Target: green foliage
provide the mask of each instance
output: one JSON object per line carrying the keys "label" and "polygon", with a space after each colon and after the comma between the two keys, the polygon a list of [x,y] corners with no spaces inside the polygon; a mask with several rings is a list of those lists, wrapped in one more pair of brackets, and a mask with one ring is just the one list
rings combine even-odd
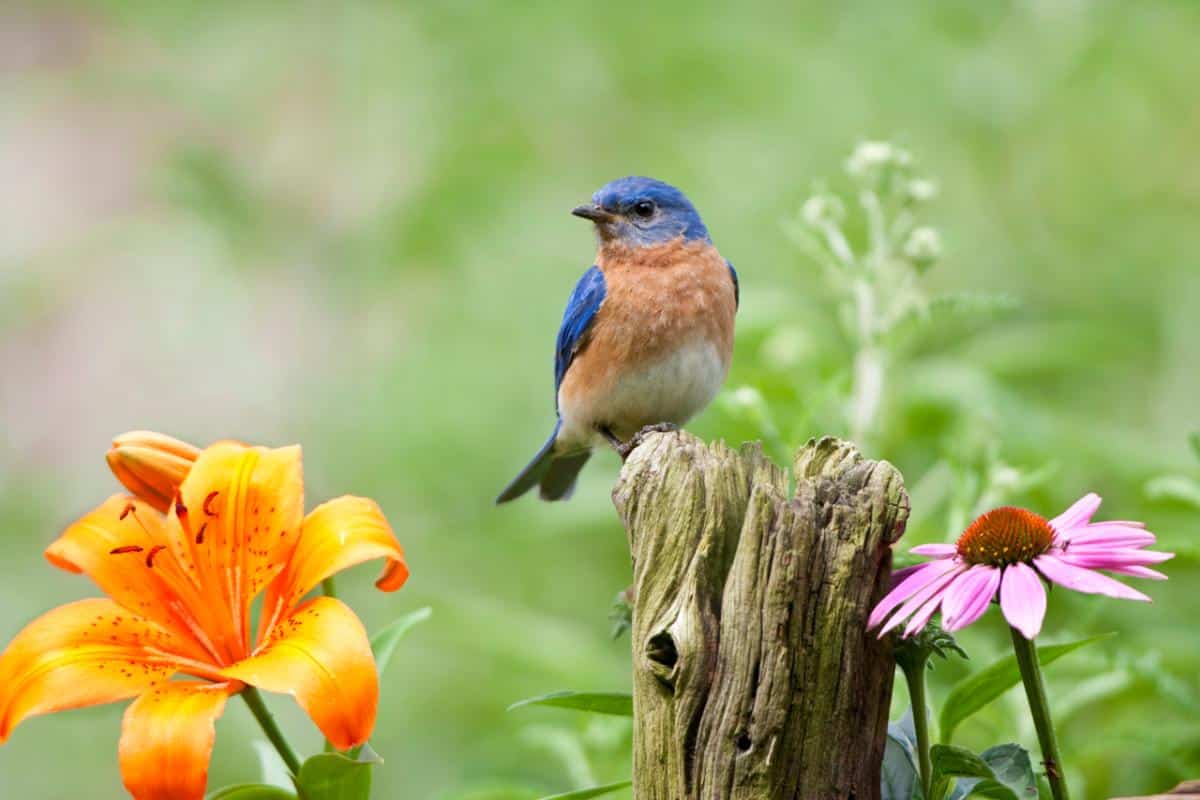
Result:
{"label": "green foliage", "polygon": [[[697,203],[722,252],[738,266],[743,292],[729,389],[688,428],[708,439],[766,439],[776,459],[815,434],[848,435],[856,344],[846,296],[790,237],[814,176],[844,204],[847,236],[860,254],[868,236],[854,180],[840,166],[859,138],[894,136],[938,189],[909,212],[942,239],[942,258],[913,265],[922,305],[889,322],[885,389],[867,455],[896,463],[912,493],[913,516],[898,549],[953,538],[981,503],[1014,503],[1051,516],[1090,489],[1105,495],[1101,519],[1142,519],[1178,557],[1166,565],[1167,583],[1140,582],[1153,606],[1052,591],[1045,636],[1061,641],[1119,630],[1121,647],[1083,649],[1046,671],[1062,744],[1076,798],[1151,794],[1200,773],[1195,715],[1200,513],[1190,502],[1151,499],[1142,489],[1159,475],[1199,476],[1184,436],[1197,427],[1200,277],[1193,134],[1200,12],[1194,3],[842,3],[568,2],[460,7],[441,3],[209,4],[172,0],[18,3],[13,76],[5,86],[0,239],[0,402],[7,434],[0,449],[0,527],[8,538],[0,572],[0,639],[6,641],[39,612],[95,589],[46,566],[39,553],[65,523],[117,488],[103,473],[103,442],[118,431],[150,425],[203,443],[224,437],[305,445],[309,505],[347,491],[378,499],[409,553],[414,577],[396,596],[373,590],[369,566],[339,577],[341,594],[374,632],[406,608],[435,605],[439,622],[403,642],[387,671],[373,743],[389,757],[373,788],[381,798],[453,798],[476,787],[520,787],[522,800],[580,781],[523,732],[542,715],[579,743],[595,776],[628,775],[628,721],[616,717],[503,711],[509,701],[561,686],[623,686],[629,675],[628,640],[609,642],[603,606],[630,578],[628,553],[608,496],[618,461],[598,453],[570,503],[493,508],[491,499],[545,437],[554,415],[548,356],[566,297],[592,257],[592,235],[566,212],[608,178],[643,171],[681,185]],[[0,749],[0,797],[42,797],[50,771],[62,797],[115,798],[123,794],[113,749],[120,704],[25,722]],[[1009,652],[1008,629],[994,610],[958,636],[973,662],[944,661],[927,677],[934,706],[974,668]],[[1036,746],[1015,691],[975,713],[954,739],[978,753],[999,740]],[[251,722],[236,707],[220,722],[210,777],[213,787],[256,778]],[[1019,306],[944,315],[939,297],[1017,298]],[[287,732],[312,730],[303,713],[286,701],[276,705]],[[738,387],[753,388],[753,413],[736,412]]]}
{"label": "green foliage", "polygon": [[399,642],[414,626],[428,620],[432,615],[432,608],[424,607],[399,618],[375,633],[370,640],[378,671],[382,677],[390,663],[396,647]]}
{"label": "green foliage", "polygon": [[293,792],[287,791],[278,787],[264,784],[240,784],[230,786],[211,792],[206,796],[206,800],[295,800],[296,796]]}
{"label": "green foliage", "polygon": [[899,722],[889,722],[881,773],[881,800],[924,800],[919,772],[916,735],[914,730],[911,712],[907,712]]}
{"label": "green foliage", "polygon": [[[1015,656],[1006,656],[969,676],[955,685],[942,703],[939,724],[941,741],[947,743],[951,741],[955,731],[960,724],[1020,682],[1020,674]],[[1063,656],[1078,649],[1111,637],[1116,634],[1107,633],[1064,644],[1041,646],[1037,648],[1039,662],[1044,668]]]}
{"label": "green foliage", "polygon": [[585,800],[613,793],[630,786],[632,781],[627,780],[568,792],[545,797],[540,800]]}
{"label": "green foliage", "polygon": [[945,661],[952,652],[963,659],[970,658],[951,634],[947,632],[935,621],[930,621],[923,629],[913,636],[897,640],[894,652],[897,665],[906,670],[915,667],[933,669],[931,657],[935,655]]}
{"label": "green foliage", "polygon": [[377,756],[370,759],[353,759],[339,753],[322,753],[310,757],[302,765],[296,780],[297,787],[305,800],[369,800],[373,766],[381,762]]}
{"label": "green foliage", "polygon": [[[1000,800],[1024,800],[1038,797],[1037,783],[1028,752],[1016,744],[1005,744],[991,748],[978,755],[964,748],[948,745],[935,745],[930,749],[933,765],[934,798],[946,798],[948,790],[950,800],[957,800],[972,796],[983,796]],[[953,792],[949,790],[953,781]]]}
{"label": "green foliage", "polygon": [[569,691],[560,691],[518,701],[508,707],[508,711],[527,706],[538,705],[571,709],[600,714],[629,717],[633,714],[633,697],[627,693],[589,693]]}
{"label": "green foliage", "polygon": [[609,619],[611,626],[611,636],[614,640],[618,639],[626,632],[632,629],[632,617],[633,607],[628,598],[625,590],[616,595],[610,608]]}

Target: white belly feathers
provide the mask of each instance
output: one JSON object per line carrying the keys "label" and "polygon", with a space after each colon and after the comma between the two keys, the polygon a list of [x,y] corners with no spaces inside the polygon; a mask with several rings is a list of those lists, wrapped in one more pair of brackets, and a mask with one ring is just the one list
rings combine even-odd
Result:
{"label": "white belly feathers", "polygon": [[558,438],[561,442],[589,446],[599,439],[598,428],[607,425],[618,438],[625,440],[647,425],[666,422],[682,425],[714,399],[726,376],[729,367],[714,344],[700,340],[681,347],[642,369],[623,374],[604,392],[590,393],[583,402],[561,398],[560,410],[563,426]]}

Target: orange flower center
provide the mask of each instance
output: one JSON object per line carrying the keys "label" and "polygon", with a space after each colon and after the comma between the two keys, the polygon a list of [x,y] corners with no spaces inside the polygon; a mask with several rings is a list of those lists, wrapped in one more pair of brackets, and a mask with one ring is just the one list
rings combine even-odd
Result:
{"label": "orange flower center", "polygon": [[1050,549],[1054,536],[1054,531],[1047,520],[1031,511],[1014,507],[1001,507],[988,512],[976,519],[959,538],[956,543],[958,555],[967,563],[1001,566],[1019,562],[1027,562]]}

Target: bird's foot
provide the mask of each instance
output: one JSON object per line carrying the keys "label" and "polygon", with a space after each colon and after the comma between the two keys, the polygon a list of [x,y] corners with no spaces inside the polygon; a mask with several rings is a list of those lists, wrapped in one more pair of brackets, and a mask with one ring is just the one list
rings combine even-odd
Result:
{"label": "bird's foot", "polygon": [[622,443],[618,442],[614,447],[624,463],[634,450],[644,442],[646,436],[653,433],[666,433],[680,430],[679,426],[673,423],[663,422],[644,427],[626,442]]}

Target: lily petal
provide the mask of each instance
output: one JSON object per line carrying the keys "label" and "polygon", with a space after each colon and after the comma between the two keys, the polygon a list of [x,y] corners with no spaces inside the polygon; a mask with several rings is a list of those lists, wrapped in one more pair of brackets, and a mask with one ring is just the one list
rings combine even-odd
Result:
{"label": "lily petal", "polygon": [[204,590],[206,605],[220,610],[225,623],[221,648],[231,657],[240,657],[250,652],[251,638],[249,634],[250,606],[257,594],[285,568],[299,535],[303,512],[303,490],[300,447],[269,449],[222,441],[202,451],[180,488],[180,497],[167,522],[174,555]]}
{"label": "lily petal", "polygon": [[119,748],[119,758],[124,785],[136,800],[200,800],[204,795],[215,734],[214,722],[222,713],[231,690],[239,688],[236,684],[177,681],[163,684],[144,693],[125,712]]}
{"label": "lily petal", "polygon": [[1101,497],[1095,493],[1089,493],[1075,503],[1065,511],[1050,521],[1050,525],[1062,536],[1068,535],[1071,529],[1087,524],[1099,508],[1101,504]]}
{"label": "lily petal", "polygon": [[264,604],[263,629],[268,628],[301,598],[325,579],[347,568],[372,559],[383,558],[388,561],[376,586],[385,591],[394,591],[403,585],[409,573],[402,548],[378,505],[372,500],[360,497],[343,496],[322,504],[309,513],[303,521],[300,537],[287,567],[269,587]]}
{"label": "lily petal", "polygon": [[1034,563],[1037,568],[1046,578],[1067,588],[1084,593],[1101,594],[1122,599],[1128,599],[1149,602],[1150,598],[1144,594],[1120,582],[1092,570],[1067,563],[1059,558],[1049,555],[1042,555],[1035,558]]}
{"label": "lily petal", "polygon": [[370,736],[375,723],[379,693],[378,675],[367,634],[361,622],[347,606],[334,598],[318,597],[300,607],[275,627],[266,646],[255,655],[224,670],[223,675],[266,690],[293,695],[332,744],[342,750],[362,744]]}
{"label": "lily petal", "polygon": [[178,637],[152,621],[132,615],[125,609],[108,599],[87,599],[55,608],[27,625],[0,655],[0,742],[5,741],[15,726],[30,716],[113,702],[141,694],[145,690],[167,680],[181,665],[170,654],[180,646]]}
{"label": "lily petal", "polygon": [[45,556],[53,565],[70,572],[86,574],[106,593],[132,614],[150,619],[171,629],[182,638],[178,645],[188,657],[205,660],[211,657],[203,632],[189,606],[203,608],[199,602],[189,603],[181,599],[195,595],[190,579],[182,572],[170,553],[160,552],[168,541],[163,516],[145,502],[120,494],[113,496],[71,526],[45,550]]}
{"label": "lily petal", "polygon": [[168,436],[150,431],[131,431],[116,437],[106,457],[111,470],[121,483],[133,494],[164,514],[173,501],[177,490],[201,451],[197,447]]}
{"label": "lily petal", "polygon": [[1047,603],[1045,590],[1036,572],[1026,564],[1018,562],[1004,568],[1000,590],[1000,605],[1006,620],[1027,639],[1032,640],[1039,634],[1044,620]]}

